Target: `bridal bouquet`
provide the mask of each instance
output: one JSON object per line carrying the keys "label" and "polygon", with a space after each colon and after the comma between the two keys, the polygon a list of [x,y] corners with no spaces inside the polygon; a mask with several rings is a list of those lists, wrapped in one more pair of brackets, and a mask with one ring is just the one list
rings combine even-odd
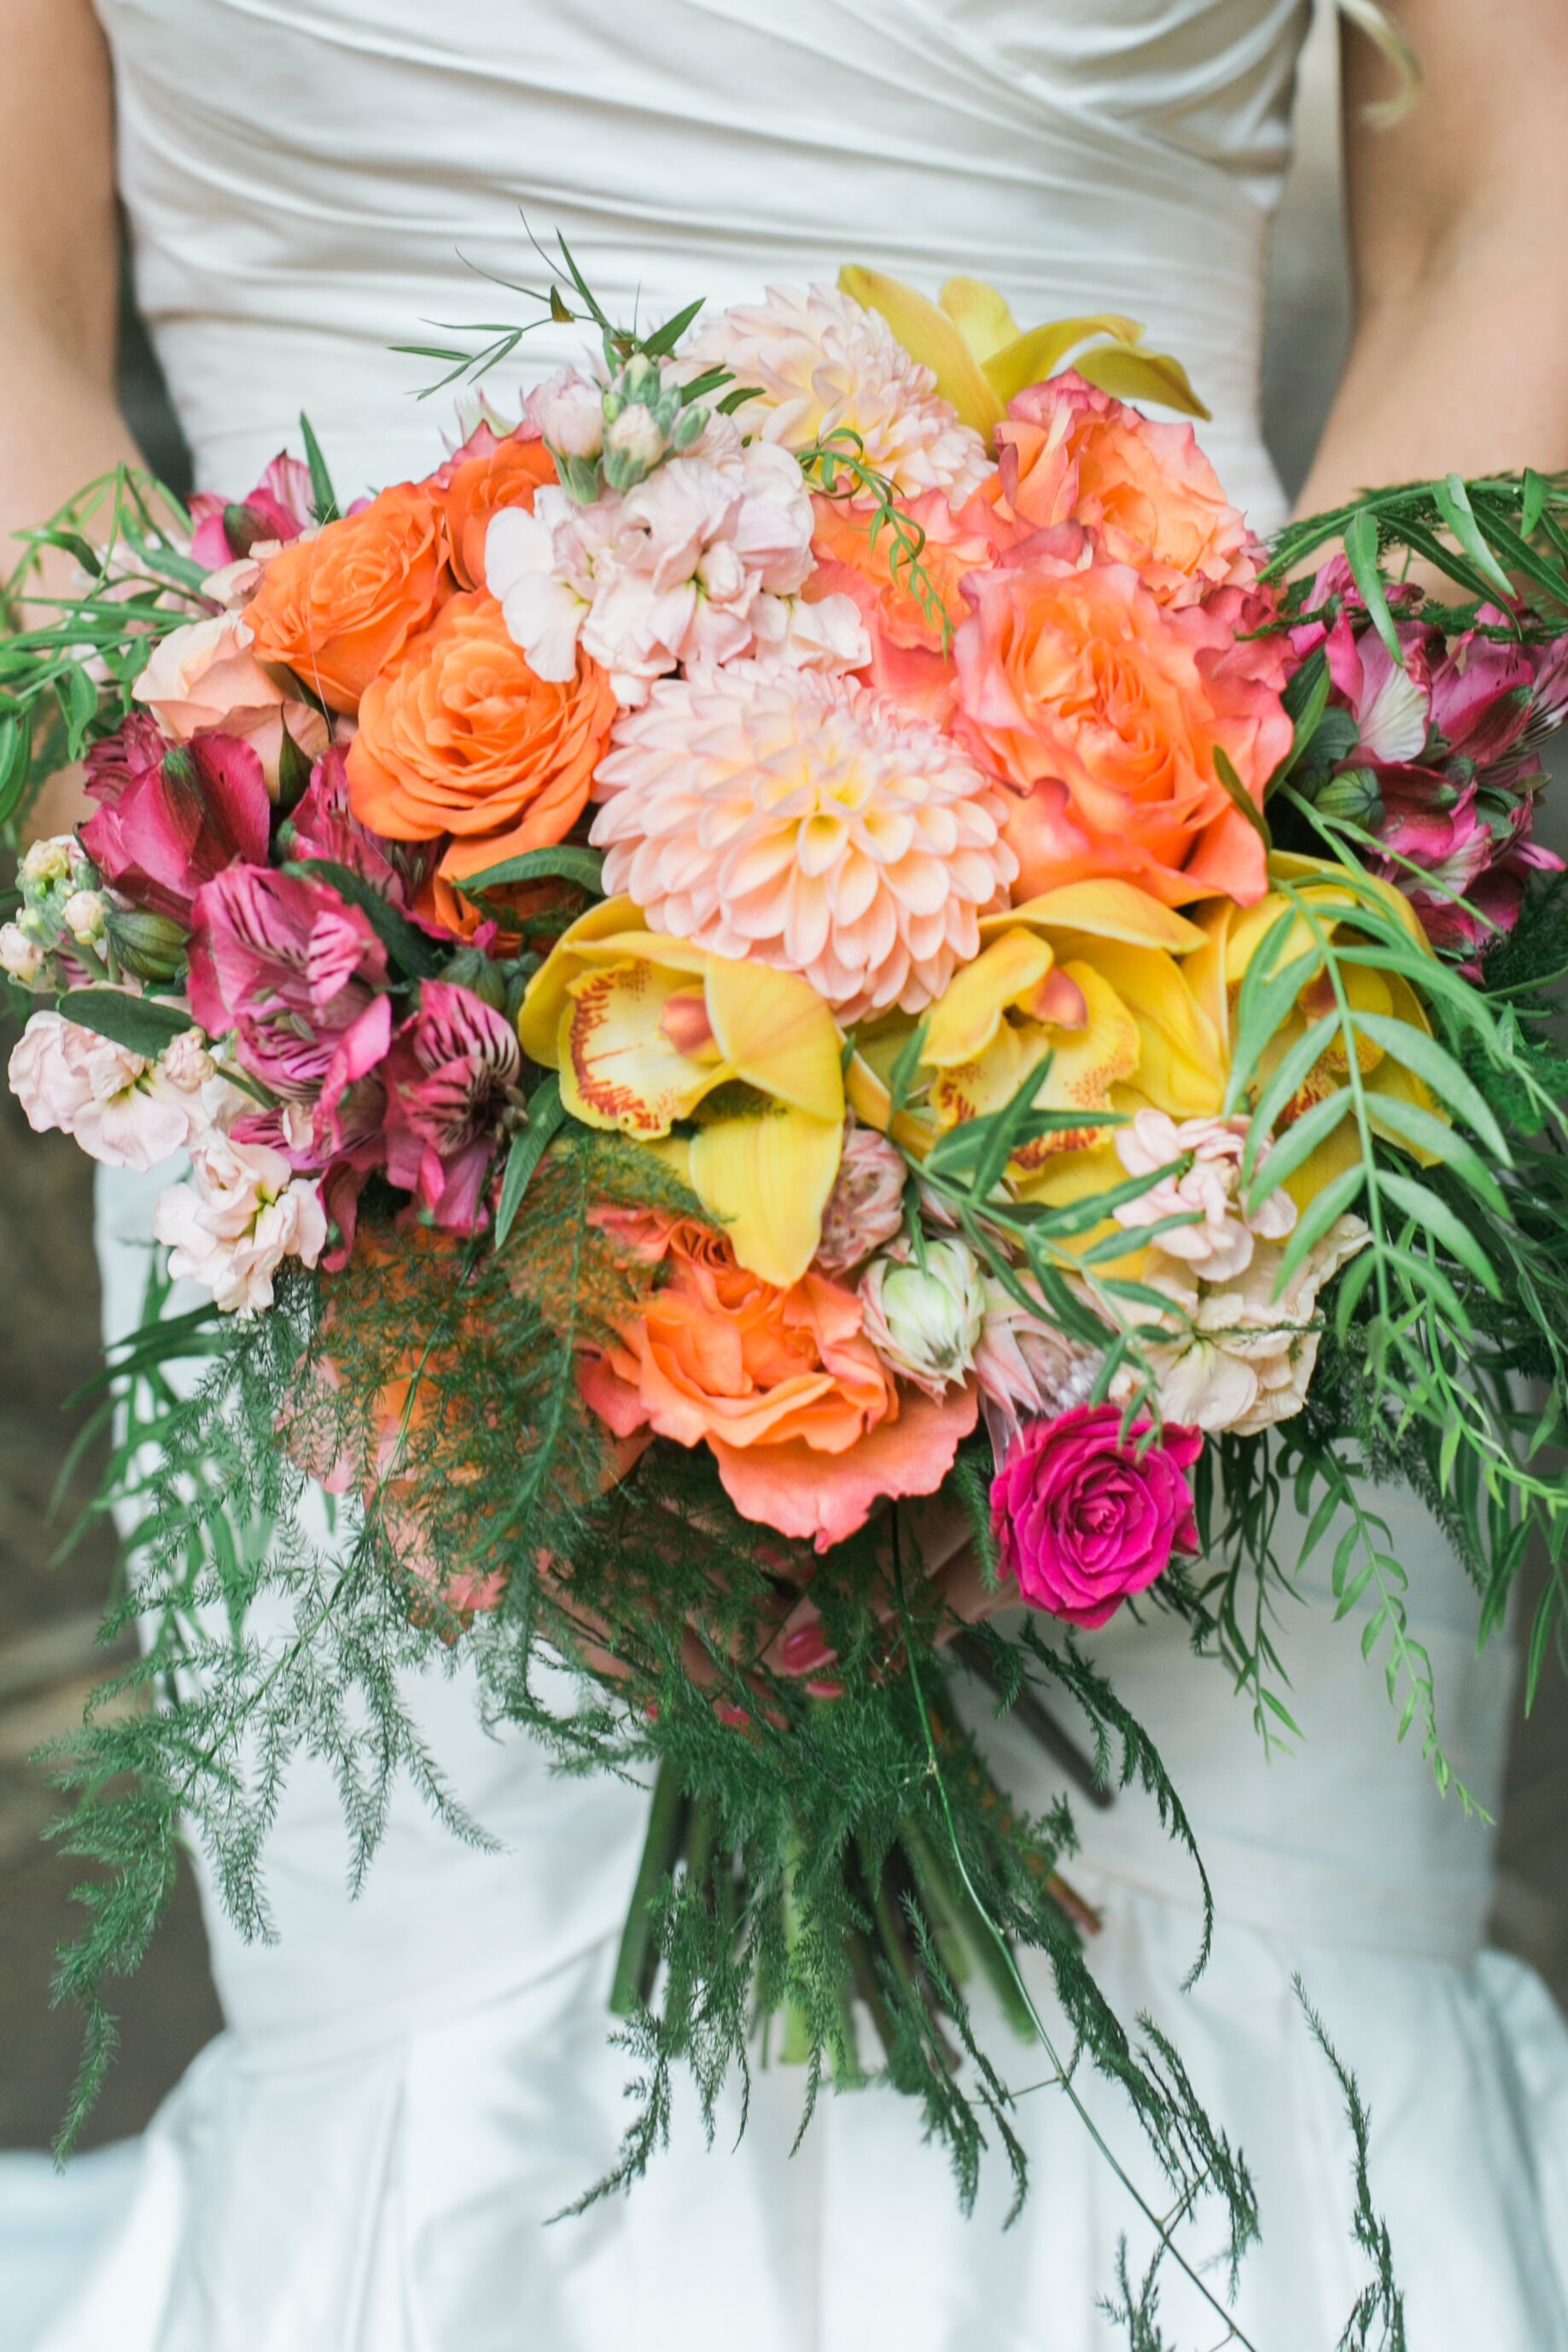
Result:
{"label": "bridal bouquet", "polygon": [[[976,1685],[1060,1745],[1041,1689],[1087,1721],[1092,1779],[1120,1769],[1190,1844],[1178,1791],[1077,1636],[1132,1602],[1179,1612],[1276,1738],[1291,1728],[1272,1619],[1282,1500],[1291,1494],[1441,1783],[1440,1696],[1406,1613],[1373,1482],[1401,1474],[1423,1493],[1471,1567],[1483,1633],[1499,1621],[1532,1524],[1562,1560],[1568,1515],[1526,1387],[1568,1370],[1564,1071],[1543,1022],[1568,950],[1568,895],[1531,831],[1542,740],[1568,708],[1568,486],[1535,476],[1384,491],[1260,545],[1183,423],[1149,422],[1134,399],[1202,416],[1181,369],[1113,316],[1020,331],[991,289],[957,280],[937,304],[871,273],[639,336],[605,318],[569,257],[547,302],[597,331],[597,353],[474,427],[434,473],[340,510],[314,436],[233,502],[118,478],[36,536],[89,575],[77,599],[0,645],[0,780],[14,808],[30,774],[85,756],[91,819],[26,851],[0,958],[33,1008],[9,1066],[26,1113],[113,1166],[188,1160],[159,1199],[150,1322],[117,1353],[117,1486],[141,1514],[130,1611],[161,1629],[129,1681],[146,1703],[94,1717],[77,1750],[78,1849],[116,1865],[66,1975],[108,2046],[97,1981],[145,1940],[182,1818],[207,1840],[241,1920],[265,1927],[256,1847],[287,1755],[305,1742],[334,1756],[361,1859],[396,1769],[447,1801],[409,1709],[407,1666],[460,1648],[493,1714],[533,1726],[570,1768],[656,1769],[651,1829],[615,1992],[645,2076],[622,2170],[636,2171],[665,2126],[672,2063],[689,2059],[707,2103],[770,2021],[816,2084],[883,2066],[950,2143],[967,2194],[988,2133],[1022,2166],[999,2059],[977,2041],[971,1990],[985,1981],[1023,2033],[1048,2033],[1016,1954],[1042,1949],[1073,2041],[1122,2084],[1181,2195],[1218,2187],[1244,2238],[1251,2190],[1163,2042],[1135,2046],[1094,1983],[1092,1920],[1062,1878],[1071,1816],[1020,1817],[974,1737]],[[537,1676],[540,1649],[581,1670],[566,1713]],[[212,1305],[169,1314],[168,1276],[201,1285]],[[1531,1653],[1538,1672],[1561,1591],[1551,1584]],[[193,1396],[166,1368],[213,1357]]]}

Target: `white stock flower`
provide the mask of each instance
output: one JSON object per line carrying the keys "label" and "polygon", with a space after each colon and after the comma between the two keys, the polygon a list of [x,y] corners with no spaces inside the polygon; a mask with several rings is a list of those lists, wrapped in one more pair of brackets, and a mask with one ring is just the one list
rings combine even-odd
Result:
{"label": "white stock flower", "polygon": [[1164,1177],[1142,1195],[1113,1212],[1119,1224],[1135,1231],[1171,1216],[1188,1216],[1194,1221],[1160,1234],[1152,1245],[1211,1282],[1226,1281],[1243,1273],[1252,1260],[1256,1240],[1278,1241],[1290,1234],[1297,1221],[1295,1204],[1280,1186],[1249,1214],[1239,1201],[1241,1161],[1248,1128],[1247,1118],[1195,1118],[1179,1123],[1163,1111],[1145,1107],[1114,1135],[1116,1151],[1129,1175],[1147,1175],[1189,1155],[1193,1163],[1183,1175]]}
{"label": "white stock flower", "polygon": [[328,1237],[328,1222],[313,1181],[295,1175],[284,1155],[262,1144],[240,1144],[216,1129],[193,1145],[191,1180],[162,1193],[154,1210],[154,1237],[171,1248],[170,1271],[178,1279],[193,1279],[210,1290],[221,1312],[256,1311],[273,1305],[275,1275],[286,1258],[298,1257],[308,1268],[316,1265]]}
{"label": "white stock flower", "polygon": [[38,940],[31,937],[14,920],[0,926],[0,968],[23,986],[28,986],[37,976],[44,960],[44,951]]}
{"label": "white stock flower", "polygon": [[[1309,1253],[1277,1299],[1272,1296],[1285,1253],[1273,1244],[1260,1244],[1241,1275],[1228,1281],[1184,1288],[1176,1278],[1154,1280],[1172,1298],[1171,1338],[1145,1346],[1165,1418],[1211,1432],[1252,1435],[1301,1411],[1315,1367],[1321,1334],[1314,1316],[1321,1288],[1365,1244],[1369,1234],[1361,1220],[1348,1214],[1338,1219]],[[1113,1399],[1128,1395],[1135,1375],[1125,1369],[1113,1385]]]}
{"label": "white stock flower", "polygon": [[34,1013],[10,1057],[9,1081],[34,1131],[62,1130],[71,1135],[81,1149],[104,1164],[146,1171],[172,1157],[205,1129],[202,1108],[169,1084],[155,1065],[51,1012]]}

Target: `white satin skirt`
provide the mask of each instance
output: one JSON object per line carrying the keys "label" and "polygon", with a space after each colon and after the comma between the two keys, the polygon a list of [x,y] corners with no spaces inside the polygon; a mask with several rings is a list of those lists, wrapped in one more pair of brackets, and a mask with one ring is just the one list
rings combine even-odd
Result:
{"label": "white satin skirt", "polygon": [[[432,1749],[501,1852],[460,1846],[403,1791],[361,1899],[346,1896],[347,1849],[329,1775],[308,1764],[296,1773],[267,1853],[277,1943],[244,1946],[209,1898],[208,1930],[227,2028],[197,2060],[138,2145],[47,2179],[47,2158],[0,2158],[0,2352],[589,2352],[635,2341],[663,2352],[1110,2352],[1128,2340],[1102,2313],[1124,2235],[1137,2276],[1150,2233],[1034,2050],[980,2002],[979,2032],[1014,2092],[1032,2181],[1023,2217],[1004,2231],[1011,2184],[995,2149],[974,2216],[961,2217],[942,2149],[922,2142],[918,2112],[890,2090],[826,2093],[795,2156],[802,2078],[779,2064],[754,2076],[747,2129],[729,2096],[710,2149],[688,2092],[644,2181],[577,2218],[558,2218],[612,2165],[630,2109],[604,2000],[643,1824],[640,1793],[606,1781],[551,1780],[533,1743],[484,1732],[463,1669],[431,1676],[418,1701]],[[1353,2236],[1352,2143],[1338,2084],[1306,2029],[1292,1981],[1298,1975],[1372,2111],[1371,2195],[1388,2225],[1412,2352],[1568,2352],[1568,2030],[1531,1971],[1482,1948],[1490,1898],[1490,1833],[1435,1791],[1414,1739],[1398,1747],[1380,1675],[1317,1592],[1281,1633],[1302,1741],[1268,1763],[1220,1668],[1190,1656],[1179,1626],[1122,1612],[1094,1649],[1182,1790],[1214,1886],[1219,1922],[1208,1969],[1184,1993],[1202,1923],[1195,1875],[1136,1792],[1078,1817],[1085,1849],[1068,1873],[1103,1916],[1092,1964],[1128,2029],[1146,2011],[1181,2051],[1198,2095],[1253,2170],[1264,2234],[1243,2265],[1235,2320],[1258,2352],[1331,2352],[1368,2273]],[[1473,1597],[1417,1507],[1382,1497],[1412,1582],[1413,1627],[1431,1653],[1446,1746],[1483,1807],[1500,1805],[1512,1675],[1506,1644],[1474,1653]],[[1121,2094],[1082,2068],[1076,2084],[1116,2155],[1156,2210],[1170,2201]],[[143,1258],[115,1248],[114,1229],[145,1232],[145,1208],[119,1187],[105,1239],[114,1328],[131,1327]],[[1218,2345],[1224,2326],[1167,2261],[1159,2322],[1178,2352]],[[987,1733],[1005,1783],[1036,1810],[1056,1792],[1037,1748],[1008,1722]],[[1180,2236],[1187,2258],[1223,2297],[1222,2220],[1211,2205]]]}

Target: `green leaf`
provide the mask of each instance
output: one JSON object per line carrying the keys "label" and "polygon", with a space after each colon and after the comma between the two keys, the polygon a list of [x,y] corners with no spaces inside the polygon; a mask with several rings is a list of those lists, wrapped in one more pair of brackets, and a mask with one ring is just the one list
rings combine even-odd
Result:
{"label": "green leaf", "polygon": [[1399,1140],[1426,1152],[1450,1168],[1502,1219],[1509,1215],[1508,1204],[1495,1176],[1462,1133],[1421,1107],[1396,1096],[1381,1095],[1376,1099],[1375,1116],[1380,1128],[1395,1129]]}
{"label": "green leaf", "polygon": [[1379,545],[1375,518],[1370,507],[1361,506],[1346,527],[1343,536],[1344,550],[1354,581],[1371,619],[1392,660],[1402,669],[1406,667],[1406,656],[1395,625],[1378,564]]}
{"label": "green leaf", "polygon": [[21,803],[28,780],[31,761],[28,732],[19,719],[11,717],[0,718],[0,824],[7,824]]}
{"label": "green leaf", "polygon": [[1272,834],[1266,817],[1247,791],[1224,749],[1217,742],[1213,749],[1213,762],[1217,777],[1233,804],[1260,837],[1267,853],[1273,849]]}
{"label": "green leaf", "polygon": [[120,990],[104,987],[69,991],[57,1000],[57,1009],[65,1018],[149,1060],[155,1060],[174,1038],[187,1033],[193,1025],[189,1011],[150,997],[131,995]]}
{"label": "green leaf", "polygon": [[653,333],[643,340],[640,347],[645,355],[655,358],[669,355],[704,307],[706,298],[699,297],[676,313]]}
{"label": "green leaf", "polygon": [[1292,745],[1265,787],[1265,800],[1291,775],[1307,751],[1327,709],[1333,682],[1321,647],[1291,676],[1281,698],[1293,721]]}
{"label": "green leaf", "polygon": [[762,387],[748,385],[737,385],[716,404],[719,414],[732,415],[747,402],[762,396]]}
{"label": "green leaf", "polygon": [[1434,1238],[1475,1276],[1494,1298],[1502,1296],[1497,1272],[1472,1232],[1452,1208],[1429,1187],[1414,1179],[1384,1169],[1379,1177],[1380,1189],[1404,1210],[1420,1232]]}
{"label": "green leaf", "polygon": [[319,442],[307,415],[302,410],[299,422],[311,482],[314,520],[323,526],[338,519],[339,509],[329,473]]}
{"label": "green leaf", "polygon": [[514,1135],[507,1156],[497,1213],[495,1245],[497,1252],[505,1246],[528,1188],[549,1141],[568,1117],[561,1100],[558,1076],[552,1073],[542,1079],[528,1100],[527,1123]]}
{"label": "green leaf", "polygon": [[522,853],[483,871],[462,877],[456,886],[465,895],[477,889],[490,889],[507,884],[549,877],[567,879],[601,898],[603,856],[599,850],[563,843]]}
{"label": "green leaf", "polygon": [[904,1108],[918,1081],[928,1024],[923,1018],[900,1049],[889,1073],[888,1085],[893,1114],[896,1116]]}
{"label": "green leaf", "polygon": [[1340,1125],[1353,1107],[1354,1097],[1349,1087],[1342,1087],[1319,1100],[1275,1138],[1268,1157],[1254,1173],[1245,1195],[1245,1213],[1251,1216]]}
{"label": "green leaf", "polygon": [[392,961],[407,976],[420,979],[437,978],[446,966],[450,951],[414,925],[358,874],[333,860],[311,859],[287,861],[282,869],[285,873],[324,880],[363,913]]}
{"label": "green leaf", "polygon": [[1297,997],[1322,965],[1322,951],[1314,946],[1276,971],[1274,967],[1278,955],[1293,930],[1297,919],[1292,908],[1279,915],[1249,963],[1239,992],[1226,1108],[1232,1113],[1241,1106],[1263,1051],[1294,1011]]}
{"label": "green leaf", "polygon": [[1283,1056],[1258,1097],[1246,1142],[1242,1164],[1243,1177],[1249,1181],[1263,1143],[1269,1139],[1280,1112],[1293,1097],[1339,1032],[1339,1016],[1336,1009],[1315,1021]]}
{"label": "green leaf", "polygon": [[1273,1289],[1273,1297],[1280,1298],[1299,1265],[1338,1217],[1352,1208],[1362,1189],[1366,1171],[1360,1160],[1335,1178],[1309,1203],[1288,1242]]}
{"label": "green leaf", "polygon": [[1511,1151],[1497,1120],[1482,1096],[1454,1058],[1425,1030],[1386,1015],[1360,1011],[1354,1018],[1357,1029],[1402,1066],[1422,1079],[1435,1097],[1466,1122],[1503,1166],[1511,1166]]}
{"label": "green leaf", "polygon": [[1539,528],[1550,498],[1550,486],[1542,476],[1532,468],[1526,467],[1523,477],[1523,494],[1521,511],[1520,530],[1526,540],[1531,539]]}
{"label": "green leaf", "polygon": [[1511,600],[1513,585],[1481,534],[1463,478],[1453,472],[1435,488],[1436,502],[1448,530],[1472,562],[1503,597]]}
{"label": "green leaf", "polygon": [[1476,515],[1490,543],[1513,569],[1530,578],[1560,610],[1568,609],[1568,582],[1560,567],[1554,567],[1520,535],[1490,499],[1483,499]]}

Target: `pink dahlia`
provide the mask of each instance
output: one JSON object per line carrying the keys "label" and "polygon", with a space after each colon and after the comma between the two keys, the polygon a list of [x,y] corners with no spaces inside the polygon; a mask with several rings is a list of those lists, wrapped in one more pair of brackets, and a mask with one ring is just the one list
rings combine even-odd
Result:
{"label": "pink dahlia", "polygon": [[978,916],[1005,898],[1018,863],[1001,836],[1002,793],[948,737],[852,679],[747,662],[656,683],[645,707],[619,721],[594,785],[601,805],[590,837],[606,850],[605,889],[629,894],[655,928],[728,958],[756,958],[806,977],[846,1024],[894,1006],[919,1013],[979,949]]}
{"label": "pink dahlia", "polygon": [[959,505],[993,470],[985,442],[937,393],[936,374],[906,352],[884,320],[835,288],[817,284],[807,292],[771,287],[763,304],[733,309],[702,328],[683,349],[682,359],[701,369],[720,365],[761,394],[743,411],[748,428],[794,452],[837,433],[854,433],[867,460],[907,497],[937,488]]}

